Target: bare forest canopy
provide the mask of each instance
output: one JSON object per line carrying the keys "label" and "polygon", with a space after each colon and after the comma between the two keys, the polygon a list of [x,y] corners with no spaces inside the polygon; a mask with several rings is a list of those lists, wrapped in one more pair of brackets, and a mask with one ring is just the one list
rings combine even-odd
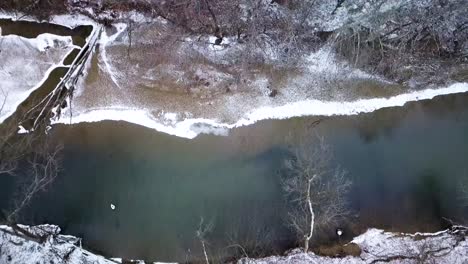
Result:
{"label": "bare forest canopy", "polygon": [[468,17],[466,13],[468,3],[463,0],[428,0],[418,1],[402,0],[394,1],[380,0],[374,1],[360,0],[203,0],[5,0],[0,3],[0,10],[20,12],[44,20],[54,14],[76,12],[93,9],[93,13],[87,13],[96,18],[103,13],[111,13],[105,20],[112,20],[116,12],[136,11],[149,15],[162,17],[189,33],[214,35],[220,39],[227,36],[235,36],[240,41],[258,41],[263,38],[283,48],[285,54],[303,51],[333,35],[346,44],[345,55],[350,54],[349,48],[356,50],[356,46],[374,51],[380,56],[402,50],[448,57],[468,57]]}

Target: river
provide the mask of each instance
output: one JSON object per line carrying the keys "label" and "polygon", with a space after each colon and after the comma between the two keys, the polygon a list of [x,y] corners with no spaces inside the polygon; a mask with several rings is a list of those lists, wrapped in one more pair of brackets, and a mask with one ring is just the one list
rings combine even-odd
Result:
{"label": "river", "polygon": [[[53,136],[65,145],[64,170],[49,192],[35,199],[23,216],[27,223],[52,223],[60,225],[65,233],[83,237],[85,245],[111,256],[166,261],[182,261],[201,257],[200,244],[195,234],[201,218],[213,222],[213,230],[208,237],[210,254],[229,254],[225,248],[232,243],[257,239],[269,244],[271,250],[281,250],[293,244],[284,220],[286,211],[278,174],[289,149],[305,137],[322,135],[333,148],[336,163],[349,172],[347,176],[354,182],[349,198],[354,213],[346,230],[349,235],[355,235],[369,227],[378,227],[396,231],[434,231],[446,227],[443,217],[460,220],[468,216],[461,206],[458,190],[459,183],[468,178],[468,93],[438,97],[434,100],[411,103],[401,108],[382,109],[369,114],[324,119],[317,125],[317,117],[262,121],[254,125],[232,130],[229,136],[202,135],[192,140],[170,136],[142,127],[122,122],[107,121],[66,126],[60,125],[53,127]],[[267,242],[263,237],[268,234]]]}

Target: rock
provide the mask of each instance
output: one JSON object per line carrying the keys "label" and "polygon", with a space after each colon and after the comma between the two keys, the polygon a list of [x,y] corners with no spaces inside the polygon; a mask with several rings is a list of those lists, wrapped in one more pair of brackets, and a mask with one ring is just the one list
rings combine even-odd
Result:
{"label": "rock", "polygon": [[270,89],[269,97],[276,97],[278,93],[278,90],[276,89],[272,89],[271,91]]}
{"label": "rock", "polygon": [[217,38],[215,41],[214,45],[221,45],[221,44],[223,40],[222,38]]}

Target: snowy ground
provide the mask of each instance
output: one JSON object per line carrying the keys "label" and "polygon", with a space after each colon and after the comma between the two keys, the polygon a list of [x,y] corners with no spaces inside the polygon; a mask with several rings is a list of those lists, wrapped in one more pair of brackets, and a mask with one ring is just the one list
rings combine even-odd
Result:
{"label": "snowy ground", "polygon": [[[460,264],[468,262],[468,243],[467,239],[468,230],[464,227],[456,227],[451,229],[435,233],[422,233],[410,234],[385,232],[377,229],[370,229],[365,233],[357,237],[351,242],[359,246],[361,250],[360,256],[356,257],[349,256],[338,258],[322,257],[312,253],[306,254],[294,249],[288,256],[274,256],[261,259],[241,259],[238,263],[264,264],[273,263],[287,264],[302,263],[443,263]],[[61,263],[80,264],[91,263],[100,264],[123,263],[122,259],[115,258],[111,259],[100,256],[83,249],[79,238],[60,234],[60,228],[52,225],[43,225],[31,227],[20,225],[27,231],[41,238],[41,242],[20,233],[16,233],[10,226],[0,226],[0,263],[20,264],[27,263]]]}
{"label": "snowy ground", "polygon": [[[468,83],[449,83],[443,87],[437,86],[414,87],[395,83],[380,76],[365,72],[338,58],[327,45],[300,58],[298,63],[293,65],[275,64],[278,54],[273,47],[260,50],[267,59],[264,65],[245,66],[239,58],[250,48],[232,38],[225,38],[220,45],[214,45],[215,37],[184,35],[162,18],[151,19],[137,13],[119,14],[123,22],[132,20],[131,31],[128,24],[117,23],[103,31],[93,57],[88,61],[86,73],[75,90],[72,103],[72,112],[65,110],[61,118],[52,122],[59,123],[97,122],[104,120],[121,120],[137,124],[180,137],[193,138],[202,133],[227,135],[231,128],[252,124],[262,119],[280,119],[311,115],[351,115],[373,111],[385,107],[403,106],[406,102],[433,98],[439,95],[468,92]],[[82,24],[97,25],[93,20],[80,15],[62,15],[51,18],[53,22],[71,27]],[[336,17],[324,24],[325,29],[340,27],[353,17],[344,9],[338,11]],[[7,108],[12,110],[17,102],[28,93],[24,92],[23,97],[11,98]],[[44,76],[44,70],[30,69],[28,76]],[[381,5],[380,13],[390,10],[393,5]],[[17,85],[22,81],[16,78],[11,85]],[[18,73],[13,76],[26,75]]]}
{"label": "snowy ground", "polygon": [[[197,36],[182,37],[169,23],[161,19],[151,19],[132,13],[133,24],[131,34],[126,23],[119,23],[102,33],[99,46],[92,59],[88,61],[87,74],[75,91],[72,107],[73,111],[71,123],[96,122],[103,120],[121,120],[137,124],[180,137],[193,138],[202,133],[227,135],[230,128],[252,124],[262,119],[279,119],[310,115],[352,115],[376,110],[385,107],[401,106],[410,101],[431,99],[435,96],[468,91],[468,83],[456,83],[442,87],[435,86],[422,88],[406,87],[355,68],[347,63],[339,60],[329,47],[325,46],[315,52],[305,55],[299,64],[292,67],[277,67],[267,64],[251,68],[247,71],[243,68],[235,66],[242,63],[235,60],[247,48],[227,37],[220,46],[213,45],[214,38]],[[70,123],[70,112],[64,111],[62,118],[54,123]],[[265,50],[273,60],[276,56],[274,50]],[[130,34],[133,41],[129,50]]]}
{"label": "snowy ground", "polygon": [[[171,42],[171,47],[161,47],[171,31],[164,21],[143,22],[133,33],[132,49],[127,51],[128,39],[125,24],[116,24],[114,30],[102,34],[100,47],[89,64],[88,75],[76,92],[73,102],[73,114],[72,123],[87,122],[95,122],[103,120],[121,120],[137,124],[180,137],[192,138],[201,133],[227,134],[230,128],[252,124],[262,119],[283,119],[297,116],[316,115],[350,115],[373,111],[384,107],[403,106],[406,102],[433,98],[434,96],[468,91],[468,84],[460,83],[445,87],[430,87],[420,90],[405,88],[354,68],[346,63],[336,59],[335,55],[326,47],[304,57],[301,66],[284,70],[257,68],[245,73],[234,67],[225,67],[224,64],[230,64],[243,47],[228,42],[227,46],[215,47],[208,40],[198,42],[188,39],[184,42]],[[65,114],[63,119],[57,122],[70,123],[69,115]],[[273,90],[278,92],[274,97],[270,96]]]}
{"label": "snowy ground", "polygon": [[17,106],[29,96],[29,94],[39,87],[47,78],[49,73],[55,68],[60,65],[65,56],[74,48],[71,37],[67,36],[66,37],[49,34],[42,34],[34,39],[29,39],[14,35],[0,36],[0,78],[1,82],[0,87],[0,123],[2,122],[16,110]]}
{"label": "snowy ground", "polygon": [[263,264],[276,263],[281,264],[328,263],[388,263],[440,263],[463,264],[468,263],[468,253],[467,228],[462,228],[433,233],[427,233],[405,234],[385,232],[377,229],[370,229],[365,233],[355,238],[352,242],[356,244],[361,248],[361,252],[360,256],[356,257],[349,256],[341,258],[334,258],[318,256],[312,253],[307,254],[303,253],[299,250],[294,251],[286,256],[274,256],[261,259],[242,259],[238,263]]}
{"label": "snowy ground", "polygon": [[[37,241],[23,234],[15,232],[10,226],[0,225],[0,263],[19,264],[31,263],[40,264],[64,263],[75,264],[86,264],[90,263],[97,264],[108,264],[123,263],[122,259],[117,258],[111,259],[91,253],[81,247],[81,239],[71,236],[60,234],[60,227],[52,225],[41,225],[32,227],[21,225],[19,226],[25,229],[30,233],[41,238],[44,241]],[[139,261],[135,261],[136,264],[144,262]]]}
{"label": "snowy ground", "polygon": [[22,264],[27,263],[67,263],[73,264],[90,263],[102,264],[119,263],[94,254],[81,248],[79,239],[71,236],[59,235],[60,230],[57,226],[47,225],[33,227],[21,226],[36,235],[45,236],[44,242],[40,243],[24,236],[15,234],[12,228],[5,226],[0,226],[0,263]]}

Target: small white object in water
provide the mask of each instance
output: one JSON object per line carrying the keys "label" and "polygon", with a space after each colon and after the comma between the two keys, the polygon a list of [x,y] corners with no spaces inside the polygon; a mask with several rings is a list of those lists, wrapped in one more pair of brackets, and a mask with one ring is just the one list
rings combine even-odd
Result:
{"label": "small white object in water", "polygon": [[337,234],[338,236],[342,236],[343,232],[342,229],[338,228],[337,230]]}
{"label": "small white object in water", "polygon": [[115,211],[116,207],[115,205],[111,203],[110,206],[113,211],[114,209]]}

